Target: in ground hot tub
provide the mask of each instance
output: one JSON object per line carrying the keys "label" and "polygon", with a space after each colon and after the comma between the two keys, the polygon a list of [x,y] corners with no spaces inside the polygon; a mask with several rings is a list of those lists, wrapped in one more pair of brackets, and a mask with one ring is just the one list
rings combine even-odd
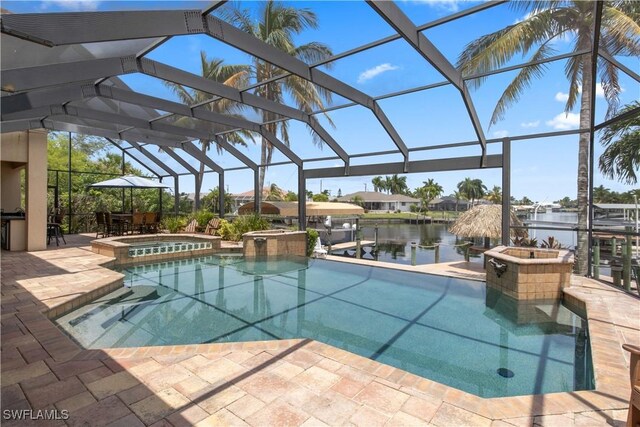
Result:
{"label": "in ground hot tub", "polygon": [[570,286],[570,278],[574,260],[572,253],[566,250],[498,246],[485,253],[486,261],[486,277],[487,287],[496,289],[509,296],[518,300],[525,300],[562,299],[562,288]]}
{"label": "in ground hot tub", "polygon": [[204,256],[220,252],[221,238],[217,236],[184,234],[160,234],[156,235],[132,236],[121,236],[99,239],[91,242],[93,252],[115,258],[115,262],[120,265],[127,265],[132,263],[165,260],[195,256]]}
{"label": "in ground hot tub", "polygon": [[307,235],[305,231],[275,230],[265,230],[245,233],[243,236],[243,252],[245,257],[270,257],[284,255],[306,256],[307,244]]}

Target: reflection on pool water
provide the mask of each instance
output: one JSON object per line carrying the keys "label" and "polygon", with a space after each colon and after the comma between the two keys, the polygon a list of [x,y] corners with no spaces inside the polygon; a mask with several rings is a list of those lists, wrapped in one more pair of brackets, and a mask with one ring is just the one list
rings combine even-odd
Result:
{"label": "reflection on pool water", "polygon": [[58,325],[85,347],[96,348],[246,341],[297,338],[311,338],[483,397],[492,397],[590,389],[594,387],[586,321],[562,305],[547,304],[519,305],[512,300],[487,291],[484,283],[330,261],[301,258],[283,258],[266,261],[233,256],[212,256],[129,267],[123,270],[127,286],[58,319]]}

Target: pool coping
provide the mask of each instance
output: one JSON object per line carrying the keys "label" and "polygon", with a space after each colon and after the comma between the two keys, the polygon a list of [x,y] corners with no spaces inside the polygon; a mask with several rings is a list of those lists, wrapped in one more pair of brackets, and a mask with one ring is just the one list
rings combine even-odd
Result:
{"label": "pool coping", "polygon": [[[608,305],[598,293],[598,286],[606,286],[587,279],[572,276],[573,286],[564,290],[564,298],[570,303],[584,308],[588,318],[596,390],[495,398],[483,398],[337,348],[317,341],[301,339],[214,344],[198,344],[179,346],[116,348],[95,350],[83,349],[72,343],[76,348],[72,349],[67,345],[65,351],[51,356],[58,360],[83,360],[112,358],[118,360],[165,355],[191,355],[221,353],[241,349],[283,350],[303,341],[309,341],[307,348],[330,359],[373,375],[384,384],[409,394],[418,393],[439,399],[454,406],[494,420],[527,416],[551,415],[577,412],[627,409],[629,393],[628,366]],[[114,259],[104,259],[83,265],[85,270],[94,272],[104,269],[121,276],[103,277],[91,283],[92,289],[70,298],[61,304],[46,306],[39,311],[48,318],[59,315],[65,310],[69,311],[91,300],[108,293],[122,285],[122,275],[107,269]],[[382,263],[331,257],[331,261],[348,262],[385,267],[390,263]],[[395,269],[427,274],[435,274],[408,266],[395,264]],[[51,321],[51,326],[61,335],[67,338]]]}

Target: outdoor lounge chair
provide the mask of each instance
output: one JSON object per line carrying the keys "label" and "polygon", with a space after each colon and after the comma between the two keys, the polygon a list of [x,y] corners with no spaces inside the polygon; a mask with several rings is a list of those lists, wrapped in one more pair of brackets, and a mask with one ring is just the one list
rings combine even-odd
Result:
{"label": "outdoor lounge chair", "polygon": [[631,394],[629,404],[627,423],[627,427],[635,427],[640,424],[640,347],[628,344],[623,344],[623,348],[631,353],[630,362],[630,368]]}
{"label": "outdoor lounge chair", "polygon": [[196,228],[197,230],[198,223],[196,219],[192,219],[186,227],[185,226],[184,232],[189,233],[196,233]]}
{"label": "outdoor lounge chair", "polygon": [[210,235],[215,235],[220,227],[220,222],[221,222],[220,218],[212,218],[208,223],[205,229],[205,234]]}
{"label": "outdoor lounge chair", "polygon": [[314,248],[312,253],[313,257],[318,258],[326,258],[327,254],[328,254],[327,250],[322,247],[320,238],[318,237],[316,241],[316,244]]}

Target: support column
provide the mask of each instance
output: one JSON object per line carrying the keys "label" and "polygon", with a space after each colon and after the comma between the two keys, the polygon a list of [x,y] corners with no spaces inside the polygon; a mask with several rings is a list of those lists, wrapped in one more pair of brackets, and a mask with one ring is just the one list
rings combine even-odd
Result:
{"label": "support column", "polygon": [[196,211],[200,209],[200,195],[201,181],[203,180],[204,176],[204,174],[201,178],[199,175],[195,175],[195,194],[194,199],[195,197],[194,204],[194,210]]}
{"label": "support column", "polygon": [[510,188],[511,158],[511,142],[509,138],[504,138],[502,145],[502,245],[509,246],[510,242],[510,204],[511,192]]}
{"label": "support column", "polygon": [[47,166],[48,162],[47,153],[47,131],[36,130],[28,132],[28,161],[26,167],[26,181],[25,185],[26,189],[25,205],[26,217],[26,250],[31,251],[46,250],[47,216]]}
{"label": "support column", "polygon": [[260,211],[260,207],[262,195],[262,190],[259,186],[259,172],[260,168],[258,166],[254,172],[254,211],[257,213],[261,212]]}
{"label": "support column", "polygon": [[[161,220],[163,217],[163,188],[159,188],[159,216]],[[163,177],[159,177],[159,182],[162,183]],[[133,212],[133,206],[132,208],[132,214]]]}
{"label": "support column", "polygon": [[299,230],[302,231],[306,230],[306,180],[304,174],[304,169],[302,165],[298,167],[298,210]]}
{"label": "support column", "polygon": [[174,211],[175,215],[179,215],[179,203],[180,199],[179,186],[179,179],[178,177],[174,177]]}
{"label": "support column", "polygon": [[218,188],[219,192],[219,217],[223,219],[225,212],[225,195],[224,184],[225,186],[224,179],[224,173],[220,173],[218,174],[219,178]]}

